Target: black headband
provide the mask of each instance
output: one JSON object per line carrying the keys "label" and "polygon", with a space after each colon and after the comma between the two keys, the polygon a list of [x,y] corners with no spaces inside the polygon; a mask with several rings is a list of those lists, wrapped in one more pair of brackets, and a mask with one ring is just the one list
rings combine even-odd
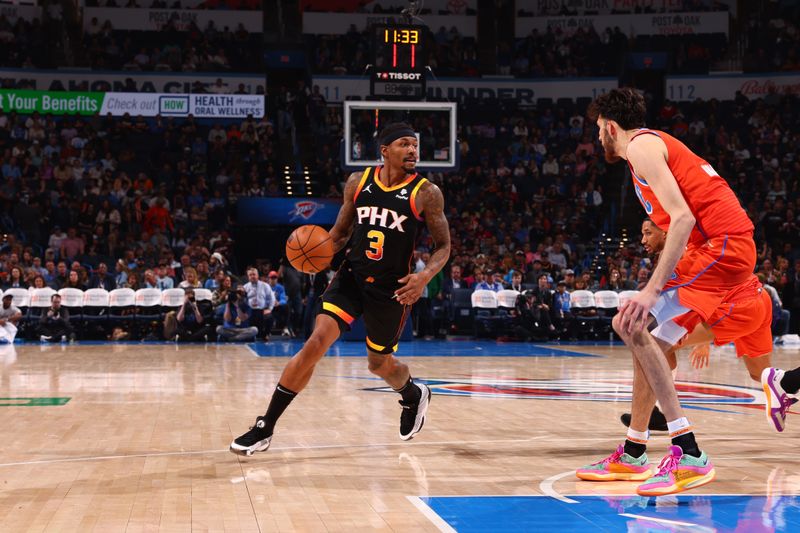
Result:
{"label": "black headband", "polygon": [[391,132],[385,135],[381,140],[381,145],[389,145],[396,140],[403,137],[412,137],[416,138],[415,132],[410,128],[402,128]]}

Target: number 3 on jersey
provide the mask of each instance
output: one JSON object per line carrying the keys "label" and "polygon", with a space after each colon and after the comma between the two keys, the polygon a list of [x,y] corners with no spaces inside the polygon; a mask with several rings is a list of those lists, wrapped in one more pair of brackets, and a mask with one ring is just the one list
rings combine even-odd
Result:
{"label": "number 3 on jersey", "polygon": [[380,261],[383,256],[383,249],[385,237],[383,232],[376,230],[372,230],[367,233],[367,237],[370,239],[369,244],[370,249],[365,252],[366,256],[370,259],[376,261]]}

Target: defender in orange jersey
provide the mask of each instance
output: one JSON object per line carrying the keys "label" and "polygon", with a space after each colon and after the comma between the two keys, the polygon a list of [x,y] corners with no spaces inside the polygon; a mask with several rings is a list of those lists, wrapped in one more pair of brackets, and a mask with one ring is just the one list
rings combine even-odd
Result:
{"label": "defender in orange jersey", "polygon": [[[708,322],[699,322],[699,315],[691,313],[680,316],[673,320],[680,326],[689,331],[666,356],[673,373],[677,365],[675,349],[694,346],[690,356],[692,366],[699,369],[707,365],[710,352],[709,343],[720,346],[733,342],[738,356],[744,364],[753,380],[760,383],[763,371],[771,365],[772,339],[771,331],[772,303],[761,282],[754,274],[749,279],[729,292]],[[657,227],[648,217],[642,224],[642,243],[656,264],[666,241],[666,232]],[[667,421],[656,405],[651,415],[648,430],[667,431]],[[625,426],[630,426],[631,418],[630,412],[619,417]]]}
{"label": "defender in orange jersey", "polygon": [[[609,161],[626,159],[637,195],[648,216],[662,229],[668,232],[663,251],[648,283],[642,291],[624,304],[611,324],[633,353],[634,375],[631,425],[621,454],[614,452],[606,462],[628,462],[638,468],[646,449],[648,421],[656,399],[664,411],[673,445],[655,475],[637,488],[640,495],[660,495],[678,492],[703,485],[713,480],[715,471],[707,455],[699,449],[693,431],[680,406],[668,364],[663,354],[674,348],[689,331],[679,323],[682,319],[709,322],[729,292],[750,279],[756,258],[752,224],[728,185],[709,164],[676,139],[665,132],[645,128],[645,104],[643,96],[631,88],[613,90],[597,98],[591,105],[590,114],[597,124],[601,141]],[[647,330],[651,312],[659,325],[651,332]]]}

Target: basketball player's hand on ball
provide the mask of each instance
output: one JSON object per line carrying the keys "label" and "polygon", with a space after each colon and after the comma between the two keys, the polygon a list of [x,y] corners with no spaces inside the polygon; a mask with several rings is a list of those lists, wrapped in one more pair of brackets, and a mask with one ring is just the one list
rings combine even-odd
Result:
{"label": "basketball player's hand on ball", "polygon": [[621,327],[629,334],[637,330],[645,330],[649,322],[649,313],[656,303],[659,295],[653,291],[646,288],[627,301],[620,307],[621,317]]}
{"label": "basketball player's hand on ball", "polygon": [[395,298],[401,305],[413,305],[420,298],[427,283],[427,280],[421,274],[413,273],[414,274],[409,274],[398,280],[398,282],[405,285],[395,291]]}
{"label": "basketball player's hand on ball", "polygon": [[697,369],[701,369],[708,366],[709,360],[710,348],[710,344],[704,343],[694,347],[690,355],[690,360],[693,368]]}

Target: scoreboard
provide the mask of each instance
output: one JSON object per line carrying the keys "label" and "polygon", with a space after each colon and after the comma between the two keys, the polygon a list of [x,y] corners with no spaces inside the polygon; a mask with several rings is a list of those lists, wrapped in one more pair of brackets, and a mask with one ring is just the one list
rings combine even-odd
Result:
{"label": "scoreboard", "polygon": [[373,48],[374,54],[373,63],[374,67],[370,75],[370,87],[372,96],[388,99],[411,100],[425,98],[425,77],[424,72],[427,60],[423,53],[425,31],[423,26],[401,25],[373,25]]}

